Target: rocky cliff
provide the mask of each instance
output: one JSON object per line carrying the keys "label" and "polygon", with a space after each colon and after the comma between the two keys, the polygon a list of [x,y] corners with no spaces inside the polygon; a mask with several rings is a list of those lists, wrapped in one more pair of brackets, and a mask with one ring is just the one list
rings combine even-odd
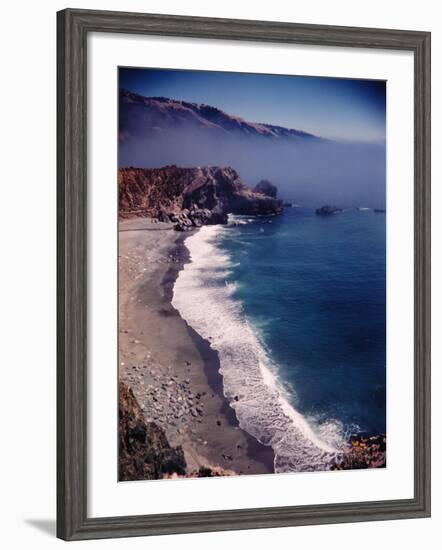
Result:
{"label": "rocky cliff", "polygon": [[183,451],[181,447],[174,448],[170,446],[163,430],[153,422],[146,423],[140,407],[130,388],[120,381],[119,394],[119,481],[150,479],[158,479],[171,474],[184,475],[186,471],[186,464]]}
{"label": "rocky cliff", "polygon": [[184,454],[181,446],[173,447],[169,444],[165,431],[160,426],[153,422],[146,422],[142,410],[131,389],[126,383],[120,381],[119,388],[119,481],[130,481],[156,479],[170,479],[184,477],[190,478],[228,476],[236,474],[231,470],[227,470],[221,467],[205,465],[196,470],[188,471]]}
{"label": "rocky cliff", "polygon": [[252,189],[242,182],[237,172],[229,167],[197,167],[187,168],[175,166],[168,166],[158,169],[122,168],[119,172],[119,212],[121,219],[137,216],[149,216],[164,221],[172,221],[177,229],[182,230],[207,224],[227,223],[227,214],[264,215],[275,214],[282,211],[281,201]]}
{"label": "rocky cliff", "polygon": [[274,185],[269,181],[264,179],[265,180],[260,180],[260,182],[254,187],[254,191],[265,195],[274,198],[278,197],[277,196],[277,187]]}

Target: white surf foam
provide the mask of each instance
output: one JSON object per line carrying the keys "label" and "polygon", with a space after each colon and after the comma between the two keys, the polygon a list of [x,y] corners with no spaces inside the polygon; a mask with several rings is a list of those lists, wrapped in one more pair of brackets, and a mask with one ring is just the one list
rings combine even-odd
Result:
{"label": "white surf foam", "polygon": [[229,256],[222,252],[217,244],[223,231],[232,231],[221,226],[204,226],[195,234],[186,239],[185,244],[190,254],[190,261],[179,274],[174,287],[172,304],[186,321],[218,352],[225,395],[235,412],[241,427],[262,443],[271,446],[275,453],[275,472],[326,470],[334,458],[338,454],[343,442],[339,437],[339,429],[335,423],[321,423],[319,430],[291,405],[288,395],[278,380],[277,371],[260,340],[257,332],[245,316],[241,302],[234,296],[236,284],[227,281],[231,265]]}
{"label": "white surf foam", "polygon": [[244,215],[238,215],[228,214],[228,225],[231,226],[247,225],[248,224],[254,222],[254,219]]}

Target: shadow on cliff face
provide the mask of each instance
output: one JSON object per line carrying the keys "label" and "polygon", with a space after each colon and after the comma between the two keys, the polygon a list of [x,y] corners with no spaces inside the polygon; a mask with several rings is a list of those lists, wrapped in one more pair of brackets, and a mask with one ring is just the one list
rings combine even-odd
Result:
{"label": "shadow on cliff face", "polygon": [[160,167],[171,164],[185,167],[207,165],[230,166],[237,170],[243,180],[251,186],[266,177],[277,185],[280,196],[311,204],[331,202],[346,206],[362,205],[385,206],[386,149],[385,144],[342,142],[324,140],[316,138],[271,139],[264,137],[239,137],[216,135],[201,130],[192,132],[188,129],[163,129],[152,133],[151,137],[135,138],[127,136],[120,142],[119,163],[120,167]]}

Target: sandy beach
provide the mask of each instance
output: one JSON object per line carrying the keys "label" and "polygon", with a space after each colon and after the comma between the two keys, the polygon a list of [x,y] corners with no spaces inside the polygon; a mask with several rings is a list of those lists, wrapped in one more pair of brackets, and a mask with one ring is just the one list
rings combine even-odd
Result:
{"label": "sandy beach", "polygon": [[179,271],[189,258],[183,241],[190,233],[178,233],[172,229],[172,225],[143,217],[119,222],[119,375],[132,389],[143,411],[146,422],[153,421],[163,428],[171,445],[182,445],[189,473],[202,466],[219,467],[240,474],[261,474],[273,472],[273,450],[258,443],[255,439],[239,428],[235,415],[222,393],[222,378],[218,371],[219,365],[217,353],[182,319],[171,304],[174,283]]}

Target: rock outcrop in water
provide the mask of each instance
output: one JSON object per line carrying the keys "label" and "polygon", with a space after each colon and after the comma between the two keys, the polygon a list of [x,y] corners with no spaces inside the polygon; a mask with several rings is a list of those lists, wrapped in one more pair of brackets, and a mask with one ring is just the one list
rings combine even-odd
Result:
{"label": "rock outcrop in water", "polygon": [[226,224],[228,213],[250,215],[268,215],[282,212],[282,203],[275,198],[252,189],[242,182],[237,172],[229,167],[201,167],[185,168],[172,165],[157,169],[125,168],[119,170],[119,213],[121,218],[128,218],[138,216],[147,216],[174,223],[176,229],[183,231],[190,228],[208,224]]}
{"label": "rock outcrop in water", "polygon": [[316,215],[321,216],[328,216],[336,214],[342,212],[342,209],[335,206],[326,205],[319,208],[315,211]]}

